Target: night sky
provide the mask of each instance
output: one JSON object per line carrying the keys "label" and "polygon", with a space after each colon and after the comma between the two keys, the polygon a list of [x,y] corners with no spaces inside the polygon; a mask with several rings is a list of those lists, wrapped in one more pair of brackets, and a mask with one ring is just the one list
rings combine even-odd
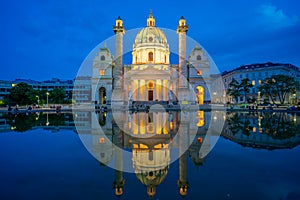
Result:
{"label": "night sky", "polygon": [[299,20],[300,2],[296,0],[261,0],[243,1],[239,0],[225,1],[197,1],[193,0],[177,1],[139,1],[135,0],[113,1],[52,0],[46,1],[36,1],[32,0],[22,1],[9,0],[0,2],[1,27],[1,71],[0,79],[9,80],[17,78],[27,78],[37,80],[45,80],[54,77],[65,79],[74,79],[81,64],[90,51],[101,42],[114,34],[112,28],[117,17],[121,15],[126,30],[143,27],[146,25],[146,19],[151,8],[156,19],[156,26],[176,30],[179,17],[183,15],[186,19],[189,26],[188,35],[199,42],[209,53],[221,71],[232,69],[241,65],[262,62],[277,62],[290,63],[300,67],[300,24]]}

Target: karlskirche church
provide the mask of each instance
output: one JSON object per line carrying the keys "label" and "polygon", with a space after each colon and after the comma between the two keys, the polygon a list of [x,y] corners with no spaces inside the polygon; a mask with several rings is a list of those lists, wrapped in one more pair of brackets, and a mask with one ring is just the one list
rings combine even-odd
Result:
{"label": "karlskirche church", "polygon": [[188,58],[186,55],[186,47],[188,26],[183,16],[179,20],[177,29],[179,49],[178,50],[179,64],[170,64],[170,54],[169,45],[165,33],[156,26],[156,21],[151,11],[146,22],[146,27],[141,29],[136,36],[133,46],[132,53],[132,64],[128,65],[124,65],[122,60],[123,50],[123,38],[125,31],[122,19],[119,16],[113,28],[115,35],[115,57],[113,57],[110,51],[106,46],[100,49],[93,61],[92,84],[92,101],[99,105],[132,105],[136,103],[146,105],[154,102],[171,105],[181,104],[192,105],[200,105],[211,102],[211,85],[212,79],[210,73],[210,62],[207,54],[201,47],[195,46]]}

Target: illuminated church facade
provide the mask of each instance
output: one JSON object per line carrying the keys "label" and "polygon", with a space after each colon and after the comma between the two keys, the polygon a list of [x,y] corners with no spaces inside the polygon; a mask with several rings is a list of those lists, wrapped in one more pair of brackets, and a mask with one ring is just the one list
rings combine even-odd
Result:
{"label": "illuminated church facade", "polygon": [[179,55],[179,63],[175,65],[170,64],[170,54],[169,45],[165,34],[161,29],[157,28],[155,19],[151,11],[147,21],[147,26],[140,30],[136,36],[132,51],[132,64],[128,65],[123,65],[122,57],[123,51],[123,37],[125,33],[123,22],[120,17],[116,21],[116,23],[113,29],[115,33],[115,57],[113,57],[108,48],[104,47],[100,49],[93,61],[92,86],[92,101],[100,105],[110,105],[115,102],[119,103],[128,104],[136,102],[161,102],[171,104],[181,103],[193,105],[202,104],[211,101],[210,94],[211,86],[210,63],[206,52],[200,47],[196,46],[188,57],[186,57],[186,35],[188,28],[186,21],[183,17],[180,18],[177,29],[179,48],[178,57]]}

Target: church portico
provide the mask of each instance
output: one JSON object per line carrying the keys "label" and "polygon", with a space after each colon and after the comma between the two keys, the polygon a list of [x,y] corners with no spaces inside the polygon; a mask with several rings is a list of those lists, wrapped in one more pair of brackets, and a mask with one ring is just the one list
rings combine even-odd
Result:
{"label": "church portico", "polygon": [[140,79],[136,80],[132,80],[131,84],[128,89],[133,91],[132,95],[129,98],[133,101],[168,101],[172,99],[169,96],[170,92],[169,91],[170,85],[170,81],[161,79],[157,80],[150,79],[142,80],[144,79]]}

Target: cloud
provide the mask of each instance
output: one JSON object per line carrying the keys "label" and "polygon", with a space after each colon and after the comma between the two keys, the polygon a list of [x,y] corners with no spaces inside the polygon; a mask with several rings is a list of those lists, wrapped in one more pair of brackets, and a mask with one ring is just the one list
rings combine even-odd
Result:
{"label": "cloud", "polygon": [[276,6],[269,4],[263,4],[265,5],[261,5],[258,9],[258,11],[260,15],[260,21],[263,25],[276,29],[278,29],[282,28],[296,25],[298,21],[298,17],[294,15],[293,16],[289,16],[284,13],[282,9],[278,9]]}

